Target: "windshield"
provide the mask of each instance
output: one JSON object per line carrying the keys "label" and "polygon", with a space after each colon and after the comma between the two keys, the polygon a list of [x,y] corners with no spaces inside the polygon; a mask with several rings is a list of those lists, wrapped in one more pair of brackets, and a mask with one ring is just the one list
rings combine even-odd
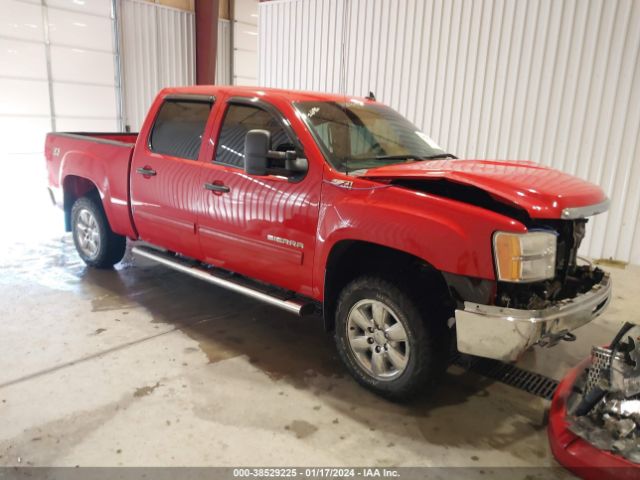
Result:
{"label": "windshield", "polygon": [[296,107],[303,117],[330,163],[337,169],[343,172],[350,172],[394,164],[440,158],[455,157],[447,153],[409,121],[390,108],[382,105],[359,102],[342,103],[330,102],[298,102]]}

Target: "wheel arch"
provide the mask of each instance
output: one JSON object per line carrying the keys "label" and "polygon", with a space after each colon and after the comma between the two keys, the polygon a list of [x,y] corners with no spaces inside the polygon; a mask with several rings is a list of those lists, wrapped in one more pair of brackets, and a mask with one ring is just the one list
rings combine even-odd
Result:
{"label": "wheel arch", "polygon": [[102,201],[100,193],[96,184],[87,178],[75,175],[68,175],[62,180],[63,198],[63,205],[65,225],[65,231],[69,232],[72,228],[71,221],[71,213],[73,205],[77,199],[87,196],[90,196],[102,204]]}
{"label": "wheel arch", "polygon": [[333,330],[335,321],[334,316],[340,291],[353,279],[366,274],[376,274],[388,277],[402,275],[417,293],[423,288],[431,295],[440,295],[444,302],[456,305],[450,293],[445,276],[441,272],[428,262],[411,254],[386,246],[370,242],[358,240],[341,240],[334,245],[328,255],[325,270],[323,304],[323,313],[325,329],[329,331]]}

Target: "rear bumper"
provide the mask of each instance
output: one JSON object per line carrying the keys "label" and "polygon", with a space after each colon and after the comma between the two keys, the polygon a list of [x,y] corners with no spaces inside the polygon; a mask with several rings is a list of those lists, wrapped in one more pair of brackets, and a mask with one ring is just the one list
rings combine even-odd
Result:
{"label": "rear bumper", "polygon": [[460,352],[503,361],[514,361],[531,346],[538,344],[549,346],[555,344],[567,333],[589,322],[601,314],[606,308],[611,297],[611,279],[606,273],[601,282],[593,286],[590,291],[570,299],[566,299],[544,310],[527,310],[508,308],[465,302],[464,309],[456,310],[457,347]]}

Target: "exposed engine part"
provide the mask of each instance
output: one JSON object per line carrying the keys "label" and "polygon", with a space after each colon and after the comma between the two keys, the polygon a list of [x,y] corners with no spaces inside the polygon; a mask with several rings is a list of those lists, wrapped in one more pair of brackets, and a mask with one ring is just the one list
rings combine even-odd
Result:
{"label": "exposed engine part", "polygon": [[627,397],[629,397],[640,394],[640,370],[637,366],[632,366],[616,358],[613,362],[611,368],[611,382],[610,389],[622,392]]}
{"label": "exposed engine part", "polygon": [[498,291],[496,301],[497,306],[533,310],[546,308],[561,300],[568,298],[573,298],[579,294],[588,292],[596,284],[601,282],[604,272],[600,269],[585,265],[575,267],[562,281],[558,275],[554,279],[538,282],[522,284],[520,283],[498,282]]}
{"label": "exposed engine part", "polygon": [[593,346],[590,368],[586,369],[575,385],[576,391],[570,399],[568,413],[570,417],[570,430],[598,448],[616,453],[635,463],[640,463],[640,387],[640,327],[627,323],[622,327],[609,348]]}
{"label": "exposed engine part", "polygon": [[558,234],[556,257],[556,273],[553,279],[524,284],[505,282],[498,282],[497,305],[506,307],[528,309],[543,309],[560,300],[574,297],[579,294],[587,292],[602,279],[604,272],[598,268],[594,268],[589,264],[578,264],[577,252],[585,234],[586,219],[577,220],[531,220],[526,224],[528,228],[551,230]]}
{"label": "exposed engine part", "polygon": [[604,391],[609,391],[611,384],[610,370],[613,365],[624,360],[623,354],[617,353],[613,357],[612,350],[605,347],[595,346],[592,348],[591,361],[591,365],[588,371],[586,389],[587,394],[593,390],[598,388]]}
{"label": "exposed engine part", "polygon": [[636,422],[628,418],[627,418],[617,421],[616,426],[616,432],[619,438],[625,438],[629,436],[637,427]]}
{"label": "exposed engine part", "polygon": [[630,418],[639,423],[640,423],[640,399],[625,399],[621,400],[613,400],[607,403],[605,407],[606,412],[617,416]]}

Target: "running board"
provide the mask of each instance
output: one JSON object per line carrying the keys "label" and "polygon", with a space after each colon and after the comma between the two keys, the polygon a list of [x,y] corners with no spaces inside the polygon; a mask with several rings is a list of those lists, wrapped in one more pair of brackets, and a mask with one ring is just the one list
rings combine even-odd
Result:
{"label": "running board", "polygon": [[208,268],[199,263],[178,257],[150,247],[138,246],[132,248],[132,253],[156,262],[191,276],[244,295],[295,314],[300,315],[311,313],[316,309],[315,304],[311,301],[307,301],[285,291],[269,287],[222,270],[213,268]]}

